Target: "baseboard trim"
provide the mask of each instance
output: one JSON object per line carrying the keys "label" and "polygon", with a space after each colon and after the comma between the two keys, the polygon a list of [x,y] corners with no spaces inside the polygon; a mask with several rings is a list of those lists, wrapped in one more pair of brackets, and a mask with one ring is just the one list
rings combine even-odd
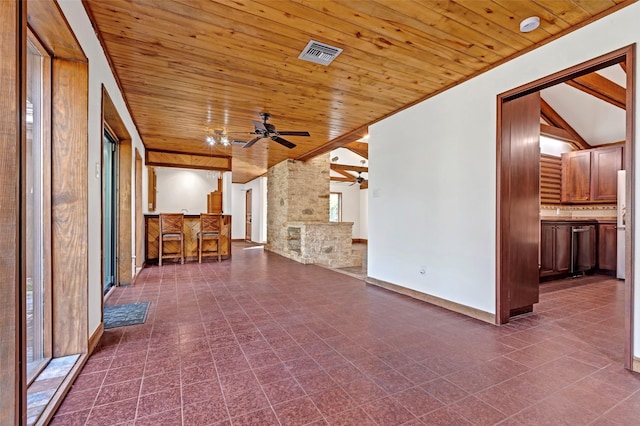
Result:
{"label": "baseboard trim", "polygon": [[98,327],[89,339],[88,346],[88,354],[91,355],[95,349],[101,338],[104,332],[104,324],[105,323],[101,322]]}
{"label": "baseboard trim", "polygon": [[495,324],[495,315],[478,309],[447,300],[398,285],[367,276],[365,282],[391,291],[411,297],[460,314],[492,324]]}
{"label": "baseboard trim", "polygon": [[634,357],[633,356],[632,364],[631,369],[632,367],[632,371],[639,373],[640,373],[640,358]]}

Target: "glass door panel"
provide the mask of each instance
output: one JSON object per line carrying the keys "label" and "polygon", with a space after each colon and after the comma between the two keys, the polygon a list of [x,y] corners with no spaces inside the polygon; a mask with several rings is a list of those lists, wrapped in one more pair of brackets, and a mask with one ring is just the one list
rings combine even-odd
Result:
{"label": "glass door panel", "polygon": [[116,224],[117,210],[117,194],[116,189],[117,175],[117,142],[105,128],[103,140],[103,269],[104,285],[103,290],[105,295],[115,283],[116,277],[116,266],[117,228]]}
{"label": "glass door panel", "polygon": [[25,164],[25,230],[25,248],[26,304],[27,364],[27,375],[30,380],[35,376],[46,361],[47,352],[45,345],[45,310],[46,293],[45,288],[44,227],[46,215],[44,210],[43,147],[44,130],[43,121],[43,57],[33,44],[29,41],[27,61],[27,84]]}

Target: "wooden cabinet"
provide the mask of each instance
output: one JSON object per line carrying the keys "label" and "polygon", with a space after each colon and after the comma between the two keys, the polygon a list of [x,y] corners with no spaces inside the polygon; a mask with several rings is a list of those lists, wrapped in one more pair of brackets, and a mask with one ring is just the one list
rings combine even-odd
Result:
{"label": "wooden cabinet", "polygon": [[600,223],[598,226],[598,269],[602,271],[611,271],[615,272],[617,267],[617,231],[615,223]]}
{"label": "wooden cabinet", "polygon": [[623,168],[623,146],[617,146],[572,152],[562,154],[562,170],[561,201],[569,203],[600,202],[615,202],[617,197],[617,171]]}
{"label": "wooden cabinet", "polygon": [[617,172],[623,168],[622,146],[603,148],[597,149],[592,151],[591,184],[591,201],[614,202],[617,200]]}
{"label": "wooden cabinet", "polygon": [[570,267],[571,225],[567,224],[551,222],[542,222],[541,227],[540,268],[540,277],[546,277],[567,274]]}
{"label": "wooden cabinet", "polygon": [[562,155],[562,170],[561,193],[561,202],[580,202],[589,201],[590,197],[591,161],[591,151],[577,151],[563,154]]}

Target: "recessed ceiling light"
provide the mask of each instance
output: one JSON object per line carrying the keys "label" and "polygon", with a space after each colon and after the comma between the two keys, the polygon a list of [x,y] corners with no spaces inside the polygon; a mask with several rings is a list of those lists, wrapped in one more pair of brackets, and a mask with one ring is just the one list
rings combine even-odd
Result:
{"label": "recessed ceiling light", "polygon": [[525,19],[521,21],[520,26],[520,31],[524,33],[530,32],[538,28],[540,24],[540,18],[536,16],[532,16]]}

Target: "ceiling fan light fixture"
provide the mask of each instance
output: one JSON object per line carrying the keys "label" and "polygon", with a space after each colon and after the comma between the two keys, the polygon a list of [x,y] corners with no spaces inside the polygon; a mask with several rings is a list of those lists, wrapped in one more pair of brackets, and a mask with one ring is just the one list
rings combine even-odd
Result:
{"label": "ceiling fan light fixture", "polygon": [[532,31],[538,28],[540,24],[540,18],[537,16],[533,16],[525,19],[521,21],[520,26],[520,31],[524,33],[527,33]]}
{"label": "ceiling fan light fixture", "polygon": [[208,145],[212,146],[215,145],[215,139],[213,135],[206,135],[205,139]]}

